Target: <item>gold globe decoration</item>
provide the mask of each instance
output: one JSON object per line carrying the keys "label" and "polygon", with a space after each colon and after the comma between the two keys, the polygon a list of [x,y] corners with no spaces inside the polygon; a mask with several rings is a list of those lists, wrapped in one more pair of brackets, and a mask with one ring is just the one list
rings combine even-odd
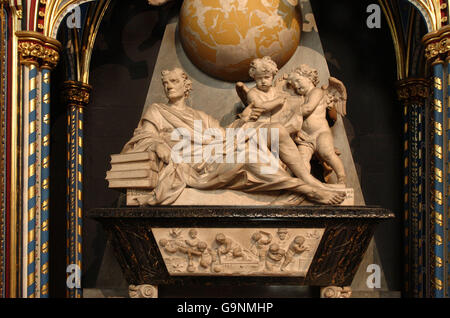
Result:
{"label": "gold globe decoration", "polygon": [[301,25],[301,16],[298,9],[287,0],[184,0],[180,13],[179,24],[180,39],[185,52],[194,65],[211,76],[227,81],[246,81],[250,79],[248,73],[249,66],[252,60],[259,57],[270,56],[280,68],[292,57],[300,41]]}

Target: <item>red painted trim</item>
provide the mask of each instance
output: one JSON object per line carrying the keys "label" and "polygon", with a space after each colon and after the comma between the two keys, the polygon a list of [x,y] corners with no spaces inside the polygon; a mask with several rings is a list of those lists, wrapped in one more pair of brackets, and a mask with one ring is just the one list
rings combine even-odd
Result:
{"label": "red painted trim", "polygon": [[[36,27],[37,31],[43,34],[44,32],[44,30],[39,28],[39,24],[43,25],[44,23],[44,18],[42,17],[38,14],[38,18],[37,20]],[[40,13],[41,12],[45,14],[45,9],[46,9],[45,5],[43,5],[41,4],[38,9],[38,13]]]}
{"label": "red painted trim", "polygon": [[32,31],[36,31],[35,21],[36,17],[36,0],[31,0],[29,11],[30,15],[29,16],[29,23],[28,30]]}

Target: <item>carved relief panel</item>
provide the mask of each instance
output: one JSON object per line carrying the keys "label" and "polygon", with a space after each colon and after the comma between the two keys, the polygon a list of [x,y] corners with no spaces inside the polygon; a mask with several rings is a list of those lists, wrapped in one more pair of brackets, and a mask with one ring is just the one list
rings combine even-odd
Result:
{"label": "carved relief panel", "polygon": [[295,228],[202,228],[152,228],[160,252],[170,275],[178,276],[288,276],[305,277],[307,273],[324,232],[324,228]]}

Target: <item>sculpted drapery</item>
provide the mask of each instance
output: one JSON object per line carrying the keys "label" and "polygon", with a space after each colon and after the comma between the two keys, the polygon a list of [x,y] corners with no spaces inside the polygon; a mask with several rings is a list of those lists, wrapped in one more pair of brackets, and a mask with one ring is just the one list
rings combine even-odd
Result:
{"label": "sculpted drapery", "polygon": [[[223,142],[219,140],[225,147],[223,154],[223,163],[213,162],[208,163],[206,157],[199,163],[193,163],[185,162],[175,163],[171,159],[160,172],[157,187],[153,190],[154,196],[148,200],[148,204],[170,204],[176,200],[185,187],[207,190],[218,189],[226,189],[239,190],[247,192],[259,192],[295,189],[304,185],[304,181],[293,177],[280,165],[278,169],[269,174],[263,172],[261,168],[268,164],[260,163],[226,163],[226,142],[224,137]],[[199,135],[208,129],[217,129],[225,136],[225,131],[215,119],[201,111],[190,108],[179,108],[162,104],[157,103],[150,105],[142,117],[130,141],[124,147],[121,153],[127,153],[149,151],[155,151],[158,144],[171,149],[180,141],[172,139],[172,132],[176,129],[184,129],[190,136]],[[299,204],[304,200],[304,196],[297,194],[290,193],[289,198],[285,197],[292,204]],[[201,121],[201,131],[194,132],[194,120]],[[236,148],[233,143],[231,152],[237,156]],[[195,139],[191,138],[191,149],[195,148]],[[273,156],[267,148],[266,156]],[[205,147],[208,141],[203,141]],[[246,150],[248,156],[249,146]],[[271,160],[277,160],[274,156]]]}
{"label": "sculpted drapery", "polygon": [[[150,105],[145,111],[131,139],[123,148],[121,154],[149,152],[154,153],[159,165],[156,186],[152,188],[151,195],[140,200],[140,205],[148,204],[153,205],[159,204],[166,205],[174,203],[186,187],[204,190],[226,189],[257,193],[270,193],[275,196],[272,204],[287,205],[297,205],[306,200],[322,204],[339,204],[345,199],[345,193],[333,191],[325,188],[322,183],[308,175],[304,178],[306,169],[299,157],[298,150],[287,129],[279,123],[255,123],[247,125],[240,118],[231,124],[226,133],[217,120],[203,112],[185,105],[192,84],[184,71],[177,68],[171,71],[162,71],[162,80],[165,93],[168,99],[168,104],[156,103]],[[251,127],[250,131],[243,129]],[[229,131],[234,132],[230,137]],[[205,147],[210,150],[205,152]],[[182,141],[180,148],[180,137]],[[294,177],[290,171],[294,172]]]}

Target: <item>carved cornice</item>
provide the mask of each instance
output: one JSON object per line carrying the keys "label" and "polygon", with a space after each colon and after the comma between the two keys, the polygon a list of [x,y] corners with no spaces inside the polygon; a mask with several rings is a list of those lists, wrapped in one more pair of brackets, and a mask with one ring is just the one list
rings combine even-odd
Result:
{"label": "carved cornice", "polygon": [[73,81],[66,81],[63,85],[62,92],[62,96],[63,100],[68,106],[85,107],[89,104],[90,98],[90,93],[92,89],[92,86],[81,82]]}
{"label": "carved cornice", "polygon": [[18,38],[18,48],[20,63],[25,64],[33,64],[39,67],[51,69],[57,65],[60,57],[59,52],[61,48],[60,42],[54,39],[45,36],[37,32],[31,31],[18,31],[16,34]]}
{"label": "carved cornice", "polygon": [[429,83],[426,79],[420,78],[407,78],[409,79],[402,80],[397,82],[397,89],[398,99],[401,101],[406,101],[419,100],[424,101],[429,95]]}
{"label": "carved cornice", "polygon": [[431,60],[435,59],[439,60],[440,57],[446,58],[449,54],[450,50],[450,25],[447,25],[438,31],[430,33],[424,36],[422,40],[425,46],[425,56],[427,60]]}

